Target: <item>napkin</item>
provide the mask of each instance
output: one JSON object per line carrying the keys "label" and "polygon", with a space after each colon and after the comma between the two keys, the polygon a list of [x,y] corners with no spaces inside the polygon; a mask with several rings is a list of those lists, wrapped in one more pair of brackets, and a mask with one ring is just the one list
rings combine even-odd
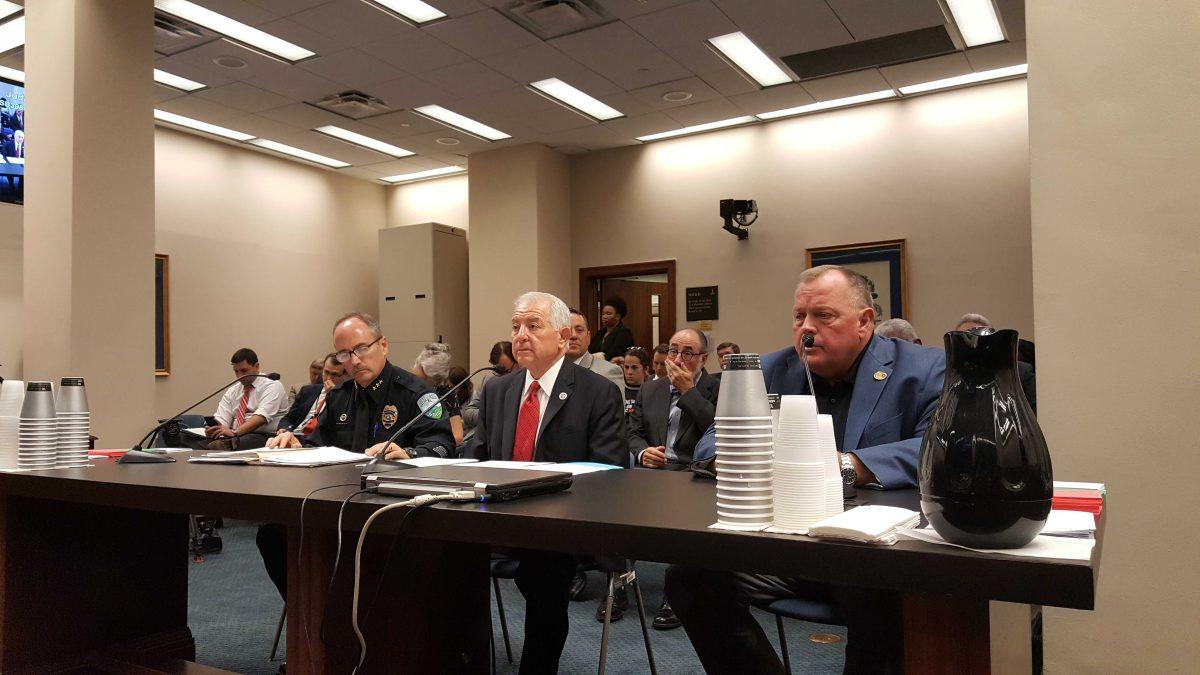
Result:
{"label": "napkin", "polygon": [[808,535],[813,537],[842,539],[857,542],[890,545],[897,541],[897,529],[915,527],[920,520],[920,512],[896,507],[877,505],[867,505],[856,507],[813,524],[808,529]]}

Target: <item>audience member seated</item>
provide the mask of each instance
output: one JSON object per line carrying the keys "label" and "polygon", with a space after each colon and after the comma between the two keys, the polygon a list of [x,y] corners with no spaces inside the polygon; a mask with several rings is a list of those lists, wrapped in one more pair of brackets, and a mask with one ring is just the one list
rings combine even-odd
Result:
{"label": "audience member seated", "polygon": [[217,424],[205,428],[206,439],[200,442],[186,440],[189,435],[184,435],[185,443],[201,449],[220,450],[246,449],[262,447],[274,432],[287,407],[287,398],[283,383],[260,376],[259,358],[251,348],[240,348],[231,356],[231,363],[235,376],[240,380],[227,389],[220,400],[214,414]]}
{"label": "audience member seated", "polygon": [[642,386],[646,381],[651,365],[651,359],[646,350],[640,347],[632,347],[626,352],[622,367],[625,384],[624,388],[625,408],[626,414],[632,412],[635,401]]}
{"label": "audience member seated", "polygon": [[655,346],[652,358],[653,379],[655,380],[667,377],[666,362],[668,358],[668,354],[669,346],[665,343]]}
{"label": "audience member seated", "polygon": [[600,353],[606,358],[623,355],[628,348],[633,347],[635,343],[632,333],[629,328],[623,325],[622,320],[628,313],[627,305],[623,299],[614,296],[605,299],[601,311],[601,327],[585,348],[589,353]]}
{"label": "audience member seated", "polygon": [[[555,296],[531,291],[516,298],[512,320],[513,350],[521,369],[504,376],[488,380],[483,386],[479,422],[472,440],[466,444],[464,456],[485,460],[572,462],[587,461],[627,466],[627,456],[621,394],[607,379],[567,359],[567,345],[573,330],[569,308]],[[576,571],[576,558],[568,554],[518,549],[511,554],[520,561],[515,581],[526,602],[525,638],[519,672],[557,674],[561,653],[569,631],[568,611],[570,582]]]}
{"label": "audience member seated", "polygon": [[874,330],[875,334],[881,337],[897,339],[913,343],[918,345],[922,344],[921,340],[911,323],[901,318],[894,318],[880,322]]}
{"label": "audience member seated", "polygon": [[[905,488],[915,486],[920,441],[929,425],[941,391],[946,358],[941,351],[873,335],[874,318],[868,280],[859,273],[841,266],[820,266],[802,272],[795,294],[793,312],[793,345],[763,357],[762,364],[768,392],[782,394],[810,394],[800,351],[807,352],[819,412],[832,415],[844,473],[859,487]],[[831,603],[847,624],[846,673],[901,673],[903,649],[900,597],[893,592],[818,584],[801,579],[671,566],[664,590],[708,673],[784,673],[782,663],[749,608],[794,596]],[[710,427],[695,454],[712,454],[715,438]],[[816,342],[806,350],[801,340],[811,334]]]}
{"label": "audience member seated", "polygon": [[345,380],[347,376],[345,366],[337,362],[335,354],[326,355],[322,368],[323,381],[303,386],[298,392],[292,405],[278,424],[277,433],[292,432],[301,437],[308,437],[315,431],[319,415],[324,409],[328,392]]}
{"label": "audience member seated", "polygon": [[[479,402],[482,390],[482,386],[473,389],[473,394],[461,410],[464,432],[464,439],[470,439],[473,435],[478,422],[478,416]],[[500,366],[506,375],[516,367],[516,362],[512,352],[512,343],[508,341],[501,341],[494,344],[489,355],[489,363],[493,366]],[[492,376],[485,374],[481,384],[486,382]]]}
{"label": "audience member seated", "polygon": [[[413,374],[425,381],[441,397],[453,386],[449,381],[449,374],[451,367],[450,346],[443,343],[427,343],[414,361]],[[439,405],[444,409],[450,424],[456,445],[462,444],[464,433],[460,407],[455,396],[443,400]]]}
{"label": "audience member seated", "polygon": [[[452,428],[456,441],[460,446],[466,439],[466,433],[461,411],[472,399],[474,392],[474,384],[468,381],[457,389],[442,403],[446,404]],[[448,370],[446,389],[452,388],[467,380],[469,373],[466,369],[460,366],[453,366]],[[446,392],[439,391],[439,396]]]}
{"label": "audience member seated", "polygon": [[616,385],[619,391],[623,391],[625,383],[621,368],[604,360],[603,355],[592,354],[587,352],[591,336],[586,319],[581,312],[572,308],[570,312],[570,325],[571,331],[567,347],[567,358],[579,366],[603,376]]}
{"label": "audience member seated", "polygon": [[[1036,413],[1037,408],[1036,401],[1036,380],[1033,365],[1023,360],[1018,360],[1017,369],[1023,391],[1032,409]],[[953,330],[964,331],[979,327],[994,328],[992,322],[986,317],[977,313],[966,313],[960,319]]]}
{"label": "audience member seated", "polygon": [[726,362],[726,356],[732,353],[734,354],[741,353],[741,349],[739,345],[733,342],[726,341],[718,344],[715,352],[717,357],[720,368],[723,372]]}

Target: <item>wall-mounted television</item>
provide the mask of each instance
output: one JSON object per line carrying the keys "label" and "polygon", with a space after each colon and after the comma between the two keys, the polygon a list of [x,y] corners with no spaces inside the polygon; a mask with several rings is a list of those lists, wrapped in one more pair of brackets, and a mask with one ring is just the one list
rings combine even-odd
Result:
{"label": "wall-mounted television", "polygon": [[0,201],[19,204],[23,204],[24,182],[24,165],[26,153],[25,142],[25,88],[20,84],[6,80],[0,79]]}

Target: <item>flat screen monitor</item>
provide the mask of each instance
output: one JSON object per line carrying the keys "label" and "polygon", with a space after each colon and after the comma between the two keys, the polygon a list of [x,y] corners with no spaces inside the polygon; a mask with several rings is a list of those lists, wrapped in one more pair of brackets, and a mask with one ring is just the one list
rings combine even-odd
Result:
{"label": "flat screen monitor", "polygon": [[26,153],[25,142],[25,88],[20,84],[0,79],[0,201],[19,204],[23,204],[24,180],[24,165]]}

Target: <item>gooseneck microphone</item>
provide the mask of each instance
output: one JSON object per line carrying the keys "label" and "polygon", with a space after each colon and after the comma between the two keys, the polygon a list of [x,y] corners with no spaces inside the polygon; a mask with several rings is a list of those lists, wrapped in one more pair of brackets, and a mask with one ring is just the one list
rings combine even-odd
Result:
{"label": "gooseneck microphone", "polygon": [[476,375],[485,371],[491,371],[499,375],[507,374],[502,366],[487,366],[474,371],[460,382],[449,389],[432,403],[426,406],[415,416],[398,429],[387,441],[384,445],[383,450],[362,469],[362,476],[408,468],[410,466],[398,461],[383,459],[389,446],[431,409],[438,405]]}
{"label": "gooseneck microphone", "polygon": [[810,369],[808,364],[807,353],[807,349],[812,348],[815,344],[815,337],[810,333],[802,336],[802,344],[804,349],[800,350],[805,367],[805,372],[811,396],[815,396],[815,390]]}
{"label": "gooseneck microphone", "polygon": [[[197,401],[178,413],[169,417],[149,431],[140,441],[122,456],[118,463],[160,463],[175,462],[175,459],[162,453],[154,453],[143,450],[143,444],[152,439],[155,434],[176,418],[192,410],[204,402],[244,379],[239,377]],[[275,372],[262,375],[256,375],[254,379],[263,378],[275,381],[280,380],[280,374]]]}

